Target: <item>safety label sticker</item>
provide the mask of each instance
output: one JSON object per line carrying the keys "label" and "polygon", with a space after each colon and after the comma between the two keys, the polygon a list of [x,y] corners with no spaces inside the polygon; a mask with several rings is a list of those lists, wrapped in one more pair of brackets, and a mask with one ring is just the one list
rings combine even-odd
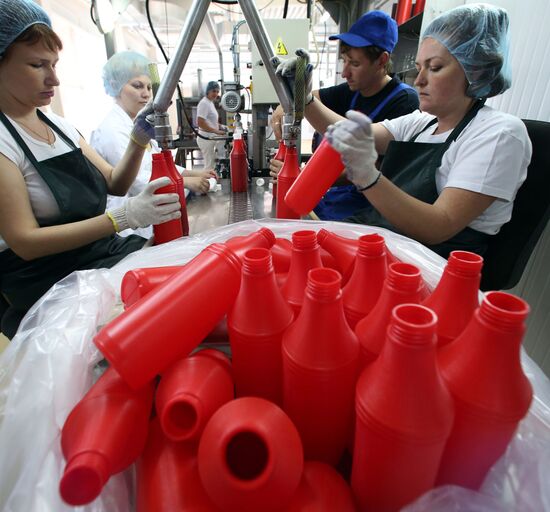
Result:
{"label": "safety label sticker", "polygon": [[275,47],[275,51],[276,55],[288,55],[288,51],[284,43],[283,42],[281,37],[278,37],[276,43]]}

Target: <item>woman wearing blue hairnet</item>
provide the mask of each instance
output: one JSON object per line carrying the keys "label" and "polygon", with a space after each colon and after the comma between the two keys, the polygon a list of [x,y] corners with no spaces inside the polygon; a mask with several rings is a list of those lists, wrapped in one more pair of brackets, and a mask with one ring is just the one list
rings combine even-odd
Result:
{"label": "woman wearing blue hairnet", "polygon": [[[103,78],[105,90],[108,95],[114,98],[114,104],[112,108],[91,136],[90,144],[110,165],[116,165],[122,158],[128,145],[133,125],[133,121],[138,113],[152,99],[152,87],[148,67],[150,60],[138,53],[131,51],[121,51],[109,58],[103,69]],[[155,140],[151,140],[145,152],[138,175],[125,196],[117,196],[109,195],[107,199],[107,209],[119,207],[130,197],[136,196],[144,190],[150,180],[152,165],[152,153],[161,151]],[[186,188],[196,193],[206,193],[209,189],[208,177],[215,177],[215,172],[197,171],[187,171],[178,166],[179,171],[184,175]],[[119,235],[124,236],[135,233],[148,238],[152,235],[152,226],[126,230]]]}
{"label": "woman wearing blue hairnet", "polygon": [[149,184],[142,193],[129,199],[120,207],[105,211],[107,193],[124,195],[135,179],[146,147],[151,137],[152,128],[145,118],[151,111],[148,106],[136,116],[129,145],[121,161],[114,167],[105,162],[85,141],[72,125],[59,116],[42,113],[38,108],[50,105],[59,81],[55,72],[62,43],[51,27],[50,19],[42,8],[30,0],[0,0],[0,283],[1,299],[10,305],[2,319],[2,333],[12,337],[23,315],[52,285],[75,270],[112,266],[128,254],[141,248],[147,240],[138,236],[120,237],[115,234],[129,227],[135,228],[163,222],[180,217],[178,194],[154,194],[155,190],[167,184],[168,178],[162,178]]}
{"label": "woman wearing blue hairnet", "polygon": [[[389,228],[420,241],[446,258],[451,250],[462,249],[484,254],[489,239],[510,219],[515,195],[525,178],[531,155],[531,146],[525,126],[520,119],[484,105],[486,98],[500,94],[510,87],[510,72],[508,62],[508,17],[505,10],[484,4],[469,4],[452,9],[435,19],[423,33],[416,60],[418,74],[415,83],[420,99],[420,110],[395,119],[372,125],[368,117],[352,110],[346,114],[347,119],[334,123],[327,131],[327,139],[341,155],[348,177],[372,205],[355,216],[344,220]],[[379,153],[385,155],[381,172],[374,166]]]}

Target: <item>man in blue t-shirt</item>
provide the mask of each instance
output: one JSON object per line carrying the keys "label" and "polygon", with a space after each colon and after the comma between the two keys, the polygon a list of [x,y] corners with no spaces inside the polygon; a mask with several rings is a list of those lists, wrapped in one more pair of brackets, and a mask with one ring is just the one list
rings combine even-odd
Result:
{"label": "man in blue t-shirt", "polygon": [[[314,91],[305,109],[305,117],[315,129],[317,133],[323,133],[333,121],[330,114],[335,113],[343,117],[348,110],[357,110],[369,116],[373,122],[377,122],[402,116],[419,108],[418,95],[413,88],[403,83],[396,77],[390,76],[391,54],[397,42],[398,35],[396,22],[383,11],[369,11],[358,19],[347,32],[329,37],[330,40],[340,40],[340,52],[343,59],[342,77],[346,79],[346,83]],[[351,187],[335,187],[328,192],[315,211],[320,218],[337,220],[350,216],[358,209],[366,207],[364,195],[358,193]],[[282,109],[279,105],[272,117],[272,125],[276,138],[281,139],[281,129]],[[276,175],[276,168],[271,173]]]}

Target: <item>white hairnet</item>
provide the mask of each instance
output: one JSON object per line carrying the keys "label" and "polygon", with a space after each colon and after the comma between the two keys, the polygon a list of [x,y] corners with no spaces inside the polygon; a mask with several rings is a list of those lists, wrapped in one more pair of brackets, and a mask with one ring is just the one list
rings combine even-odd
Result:
{"label": "white hairnet", "polygon": [[103,68],[103,78],[105,91],[109,96],[116,97],[119,95],[122,88],[125,84],[134,78],[143,75],[150,76],[148,65],[152,62],[141,54],[131,51],[123,51],[115,54],[109,58]]}
{"label": "white hairnet", "polygon": [[469,86],[466,92],[468,96],[475,98],[488,98],[502,93],[511,86],[511,69],[509,61],[509,19],[507,13],[504,9],[486,4],[470,4],[457,7],[439,16],[430,23],[423,35],[423,39],[429,37],[438,41],[456,58],[464,70]]}
{"label": "white hairnet", "polygon": [[45,11],[37,4],[33,1],[29,0],[0,0],[0,56],[4,54],[6,50],[26,29],[35,24],[44,24],[51,28],[51,20]]}

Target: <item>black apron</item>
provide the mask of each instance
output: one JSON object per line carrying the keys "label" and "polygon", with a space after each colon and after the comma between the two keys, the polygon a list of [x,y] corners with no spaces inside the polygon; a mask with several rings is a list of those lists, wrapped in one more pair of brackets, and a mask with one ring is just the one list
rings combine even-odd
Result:
{"label": "black apron", "polygon": [[[57,254],[38,258],[31,261],[25,261],[8,248],[0,253],[0,290],[10,306],[2,320],[2,330],[7,334],[13,335],[26,311],[54,284],[76,270],[80,270],[111,267],[127,255],[141,248],[147,240],[134,234],[125,238],[113,234],[82,247]],[[56,218],[47,223],[38,223],[41,227],[57,225],[80,221],[100,215],[105,211],[107,192],[106,182],[102,174],[83,154],[80,148],[51,121],[42,112],[37,111],[39,117],[67,143],[73,150],[46,160],[38,162],[15,128],[1,111],[0,119],[48,186],[56,200],[60,213]]]}
{"label": "black apron", "polygon": [[[408,142],[400,141],[391,141],[385,154],[381,170],[382,174],[403,191],[419,200],[432,205],[438,198],[435,178],[437,169],[440,167],[443,155],[450,145],[477,114],[484,104],[484,100],[476,102],[443,143],[423,143],[415,142],[420,134],[437,122],[437,118],[431,121]],[[464,250],[474,252],[481,255],[486,251],[490,235],[467,227],[450,239],[440,244],[428,246],[431,250],[446,258],[454,250]],[[368,207],[343,221],[382,227],[398,233],[400,232],[393,226],[373,207]]]}

